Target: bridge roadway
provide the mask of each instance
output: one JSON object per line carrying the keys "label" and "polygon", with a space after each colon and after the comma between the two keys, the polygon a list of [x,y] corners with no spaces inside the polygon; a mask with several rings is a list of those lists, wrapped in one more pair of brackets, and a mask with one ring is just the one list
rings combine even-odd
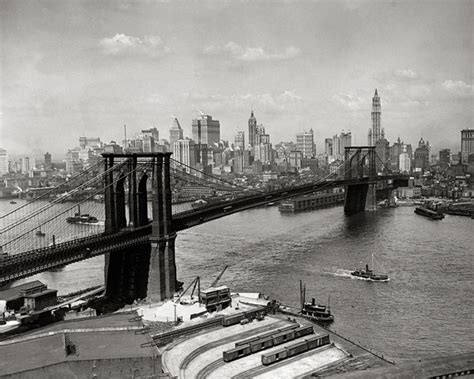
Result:
{"label": "bridge roadway", "polygon": [[[86,237],[57,244],[53,247],[47,247],[5,257],[0,257],[0,288],[10,282],[56,268],[100,255],[113,252],[147,243],[151,232],[151,224],[137,228],[125,228],[113,233],[105,233]],[[367,178],[357,180],[349,179],[328,180],[320,183],[299,185],[271,192],[258,194],[220,203],[205,206],[180,213],[173,216],[173,227],[175,232],[181,231],[206,222],[248,209],[264,205],[268,203],[283,200],[295,196],[309,194],[316,191],[357,184],[374,184]],[[407,180],[406,176],[397,175],[378,177],[377,180]]]}

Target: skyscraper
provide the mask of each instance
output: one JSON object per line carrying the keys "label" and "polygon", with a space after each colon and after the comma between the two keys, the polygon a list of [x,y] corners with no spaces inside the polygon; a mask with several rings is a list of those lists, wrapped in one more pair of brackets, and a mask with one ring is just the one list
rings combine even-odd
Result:
{"label": "skyscraper", "polygon": [[403,143],[400,138],[399,136],[396,142],[390,147],[390,160],[391,168],[394,170],[400,170],[399,165],[400,161],[399,157],[402,152]]}
{"label": "skyscraper", "polygon": [[451,162],[451,153],[450,149],[446,148],[439,151],[439,163],[443,165],[449,165]]}
{"label": "skyscraper", "polygon": [[327,156],[332,156],[333,154],[333,139],[331,138],[326,138],[325,141],[325,154],[329,155]]}
{"label": "skyscraper", "polygon": [[8,154],[6,149],[0,148],[0,176],[5,174],[9,172],[9,167]]}
{"label": "skyscraper", "polygon": [[245,135],[244,131],[239,131],[235,137],[234,142],[235,146],[239,148],[240,150],[244,151],[246,146],[245,145]]}
{"label": "skyscraper", "polygon": [[375,93],[372,102],[372,113],[371,111],[372,127],[368,133],[368,146],[375,146],[376,142],[382,138],[384,138],[384,131],[381,127],[381,107],[380,98],[378,95],[377,89],[375,89]]}
{"label": "skyscraper", "polygon": [[411,170],[411,159],[408,153],[407,152],[407,145],[403,145],[402,148],[402,152],[399,156],[399,168],[400,172],[408,172],[408,174]]}
{"label": "skyscraper", "polygon": [[474,129],[463,129],[465,130],[461,130],[461,162],[463,163],[467,163],[469,159],[469,155],[474,153]]}
{"label": "skyscraper", "polygon": [[192,132],[193,140],[198,144],[206,144],[210,148],[212,148],[219,143],[220,139],[220,124],[218,120],[213,120],[212,116],[206,115],[201,115],[200,119],[194,119],[192,122]]}
{"label": "skyscraper", "polygon": [[180,139],[183,139],[183,131],[177,118],[175,118],[174,117],[173,124],[170,129],[170,145],[173,150],[174,142],[175,142]]}
{"label": "skyscraper", "polygon": [[248,121],[249,132],[248,136],[249,140],[248,139],[248,144],[253,147],[256,143],[257,126],[257,122],[252,109],[251,114],[251,115]]}
{"label": "skyscraper", "polygon": [[143,130],[141,131],[144,136],[148,136],[153,137],[154,141],[159,141],[159,132],[156,127],[154,127],[149,129]]}
{"label": "skyscraper", "polygon": [[429,168],[430,146],[428,141],[424,142],[423,138],[421,138],[419,142],[418,148],[415,151],[415,168],[419,171],[423,171]]}
{"label": "skyscraper", "polygon": [[174,159],[181,163],[189,167],[186,167],[186,170],[189,174],[190,168],[195,166],[196,162],[196,157],[195,144],[192,140],[188,139],[180,139],[175,141],[172,146]]}
{"label": "skyscraper", "polygon": [[306,132],[298,133],[296,136],[296,147],[297,151],[301,151],[302,153],[303,158],[307,157],[310,158],[314,156],[315,156],[316,152],[315,153],[314,136],[312,128],[311,130],[310,128],[309,132],[304,131]]}
{"label": "skyscraper", "polygon": [[351,147],[352,145],[352,140],[351,131],[348,131],[346,134],[343,130],[340,135],[340,140],[339,138],[340,144],[340,152],[343,157],[345,151],[345,147]]}
{"label": "skyscraper", "polygon": [[31,157],[23,157],[25,158],[21,158],[21,173],[23,174],[27,174],[31,171],[36,167],[36,162],[35,158]]}
{"label": "skyscraper", "polygon": [[46,152],[44,156],[45,164],[44,162],[45,168],[51,168],[52,164],[52,158],[50,153],[48,151],[47,154]]}

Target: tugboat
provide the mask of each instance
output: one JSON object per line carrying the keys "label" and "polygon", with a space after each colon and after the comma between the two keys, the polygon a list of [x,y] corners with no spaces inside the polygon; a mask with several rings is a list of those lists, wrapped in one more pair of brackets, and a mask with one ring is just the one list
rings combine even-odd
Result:
{"label": "tugboat", "polygon": [[[367,263],[365,266],[365,270],[361,269],[356,269],[355,271],[351,272],[351,275],[360,278],[371,281],[379,281],[386,282],[390,279],[389,278],[387,274],[375,274],[373,270],[374,269],[369,269],[369,265]],[[372,268],[373,266],[373,253],[372,255]]]}
{"label": "tugboat", "polygon": [[81,214],[80,211],[80,206],[78,206],[78,212],[76,212],[74,216],[70,217],[67,217],[66,220],[68,223],[77,224],[96,224],[100,221],[97,218],[88,214]]}
{"label": "tugboat", "polygon": [[302,282],[300,281],[301,308],[301,315],[306,318],[312,321],[320,323],[330,323],[334,321],[334,316],[331,314],[329,302],[329,296],[328,299],[328,306],[324,305],[316,304],[316,301],[314,297],[310,303],[305,301],[306,288],[302,286]]}

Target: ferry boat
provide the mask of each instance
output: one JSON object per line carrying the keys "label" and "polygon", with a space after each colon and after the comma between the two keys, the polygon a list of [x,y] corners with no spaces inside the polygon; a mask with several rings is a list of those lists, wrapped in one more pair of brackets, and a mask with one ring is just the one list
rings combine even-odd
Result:
{"label": "ferry boat", "polygon": [[417,206],[414,211],[415,213],[423,216],[428,217],[435,220],[440,220],[444,218],[444,216],[443,214],[428,208],[424,206]]}
{"label": "ferry boat", "polygon": [[88,214],[81,214],[80,212],[80,208],[78,205],[78,212],[77,212],[71,217],[67,217],[66,220],[68,223],[77,224],[95,224],[99,223],[99,220],[95,217]]}
{"label": "ferry boat", "polygon": [[[367,263],[365,266],[365,270],[360,268],[355,270],[356,271],[351,272],[351,275],[359,278],[371,281],[381,281],[385,282],[389,280],[389,278],[387,274],[375,274],[373,270],[374,269],[369,269],[369,265]],[[374,267],[373,260],[373,253],[372,256],[372,267]]]}
{"label": "ferry boat", "polygon": [[69,217],[65,220],[69,223],[78,224],[96,224],[100,221],[97,218],[88,214],[83,214],[81,215],[76,213],[74,217]]}

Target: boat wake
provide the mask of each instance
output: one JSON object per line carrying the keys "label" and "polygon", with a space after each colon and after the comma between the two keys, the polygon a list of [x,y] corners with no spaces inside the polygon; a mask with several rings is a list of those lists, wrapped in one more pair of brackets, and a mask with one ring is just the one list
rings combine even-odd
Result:
{"label": "boat wake", "polygon": [[331,276],[346,277],[352,277],[351,274],[351,270],[341,269],[336,269],[336,271],[334,272],[327,272],[324,274],[333,275]]}
{"label": "boat wake", "polygon": [[389,282],[390,280],[390,278],[381,280],[376,280],[369,278],[364,278],[351,275],[349,276],[353,279],[356,279],[365,281],[374,282]]}

